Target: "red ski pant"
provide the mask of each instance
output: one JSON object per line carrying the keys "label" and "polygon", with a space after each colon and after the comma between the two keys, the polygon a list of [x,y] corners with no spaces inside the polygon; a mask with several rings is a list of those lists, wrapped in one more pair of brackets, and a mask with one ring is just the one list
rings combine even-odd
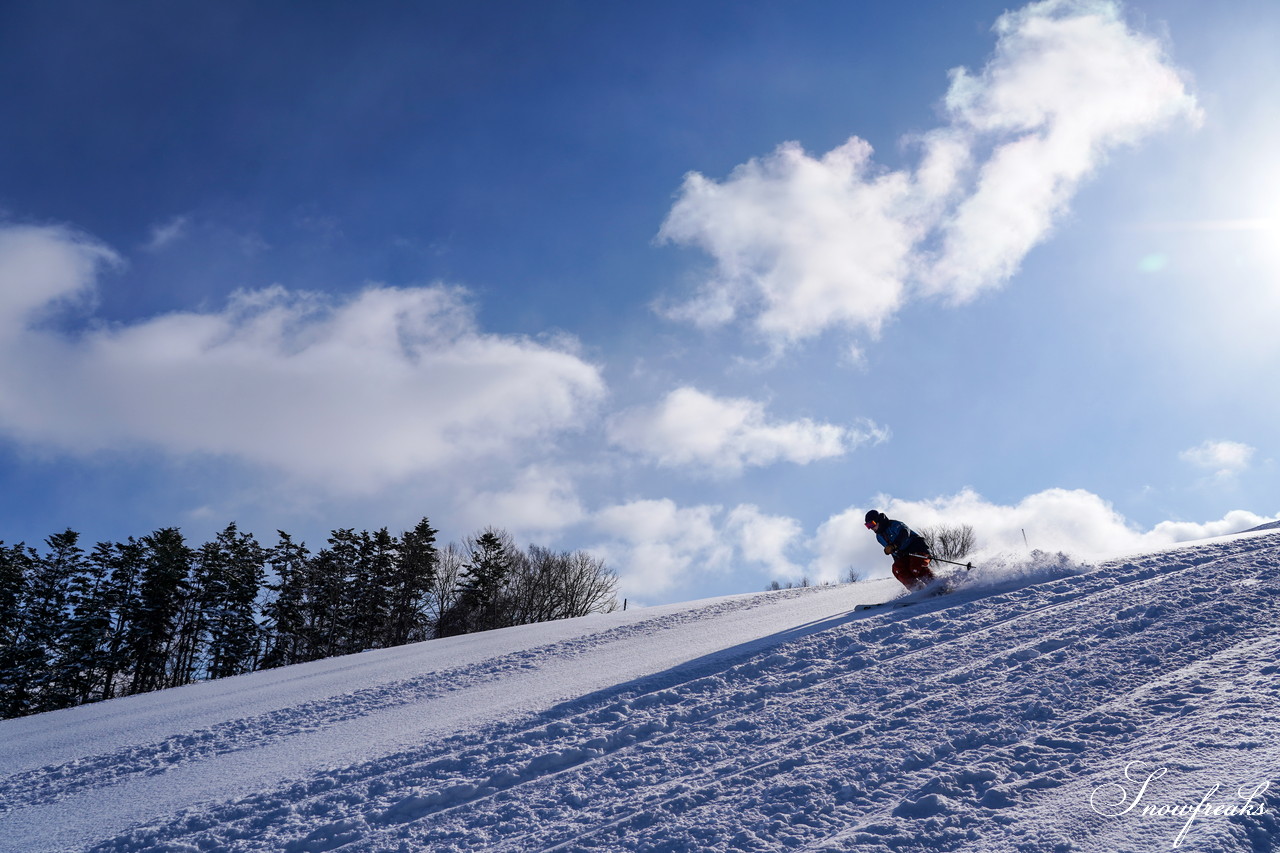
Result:
{"label": "red ski pant", "polygon": [[934,576],[929,568],[930,558],[923,556],[911,555],[899,553],[895,555],[892,571],[894,576],[909,589],[918,589],[933,580]]}

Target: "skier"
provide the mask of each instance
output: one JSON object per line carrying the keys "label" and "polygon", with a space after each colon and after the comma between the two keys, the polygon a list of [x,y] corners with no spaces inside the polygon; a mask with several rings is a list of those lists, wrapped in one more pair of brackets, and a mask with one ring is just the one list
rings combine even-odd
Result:
{"label": "skier", "polygon": [[865,519],[865,527],[876,532],[876,537],[887,555],[893,555],[894,559],[892,570],[894,576],[910,590],[921,589],[933,580],[934,576],[929,567],[931,560],[925,541],[902,522],[890,519],[882,513],[874,509],[867,512]]}

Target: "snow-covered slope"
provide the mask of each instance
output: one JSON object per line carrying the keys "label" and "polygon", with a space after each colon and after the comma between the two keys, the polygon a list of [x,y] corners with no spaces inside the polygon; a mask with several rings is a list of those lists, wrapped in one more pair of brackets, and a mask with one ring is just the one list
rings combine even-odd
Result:
{"label": "snow-covered slope", "polygon": [[847,850],[1108,851],[1270,851],[1280,838],[1280,738],[1279,534],[1265,532],[1085,567],[1061,557],[992,561],[964,578],[956,592],[908,607],[852,612],[853,605],[894,596],[894,581],[785,591],[591,617],[380,651],[0,723],[0,851],[205,851]]}
{"label": "snow-covered slope", "polygon": [[1265,523],[1243,532],[1257,532],[1280,529],[1280,521],[1273,521],[1275,522]]}

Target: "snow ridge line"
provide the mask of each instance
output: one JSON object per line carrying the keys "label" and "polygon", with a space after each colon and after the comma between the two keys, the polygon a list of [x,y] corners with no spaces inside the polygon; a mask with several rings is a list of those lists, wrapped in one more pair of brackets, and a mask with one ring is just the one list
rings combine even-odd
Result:
{"label": "snow ridge line", "polygon": [[[410,797],[401,799],[384,807],[378,806],[373,810],[385,816],[390,815],[403,818],[409,818],[407,822],[416,823],[428,817],[435,819],[448,818],[450,813],[456,813],[475,808],[481,799],[493,799],[507,791],[490,791],[486,796],[475,798],[470,796],[479,793],[484,789],[484,785],[472,785],[469,790],[466,782],[459,782],[456,784],[441,788],[436,799],[432,799],[433,795],[422,796],[414,794]],[[546,772],[531,779],[519,780],[518,785],[522,787],[528,785],[541,784],[545,787],[548,780],[553,776],[579,774],[587,771],[583,763],[599,764],[598,758],[593,758],[588,754],[584,756],[588,761],[575,764],[571,760],[568,767],[561,765],[557,767],[555,756],[546,760],[538,767]],[[687,794],[689,790],[687,786],[682,790],[677,790],[681,782],[694,782],[692,778],[685,776],[682,781],[680,778],[669,780],[667,784],[662,786],[663,790],[657,791],[645,799],[646,807],[660,804],[661,799],[668,803]],[[675,726],[679,728],[686,728],[687,724],[692,724],[705,721],[709,718],[705,715],[700,718],[687,717],[679,720],[673,720],[669,717],[665,722],[669,724],[665,727],[660,725],[650,733],[657,740],[667,741],[688,736],[688,731],[671,731],[672,723],[684,723],[686,726]],[[1197,566],[1202,566],[1207,560],[1197,560],[1172,569],[1167,566],[1163,567],[1163,572],[1159,566],[1152,567],[1153,571],[1137,571],[1138,576],[1129,583],[1146,586],[1144,582],[1162,575],[1172,575]],[[635,815],[625,815],[620,818],[616,817],[606,825],[598,825],[587,833],[572,836],[561,843],[582,842],[586,837],[602,833],[613,827],[615,828],[628,820],[632,819]],[[774,756],[763,760],[758,760],[745,767],[739,767],[735,770],[736,775],[740,776],[780,763]],[[891,655],[873,663],[873,667],[887,666],[891,664],[900,664],[905,656],[921,656],[926,649],[919,647],[905,654]],[[327,843],[322,836],[326,828],[322,827],[310,836],[311,842],[303,842],[304,846],[296,847],[300,850],[307,849],[328,849]],[[973,639],[973,634],[1015,621],[1010,618],[1001,622],[978,627],[962,636],[952,639]],[[345,832],[355,832],[355,837],[350,837],[342,843],[355,843],[364,835],[364,841],[357,846],[364,847],[368,843],[373,843],[373,838],[362,832],[349,828]],[[829,737],[824,740],[833,743],[837,742],[848,743],[848,738],[857,736],[857,731],[844,731],[837,737]],[[895,620],[901,622],[914,622],[927,621],[929,614],[923,613],[917,610],[914,614],[908,615],[905,619]],[[814,686],[815,678],[811,678],[800,685],[799,690],[792,689],[787,696],[796,696],[798,692],[809,692]],[[1069,604],[1078,603],[1079,596],[1073,596],[1071,601],[1058,601],[1041,609],[1040,613],[1049,609],[1059,609]],[[981,665],[983,658],[1001,657],[1010,655],[1007,649],[995,655],[978,655],[978,659],[970,661],[969,667]],[[368,783],[372,776],[356,771],[352,781],[362,780],[363,783]],[[841,681],[845,678],[838,675],[835,679],[829,679],[821,685],[830,688],[833,682]],[[803,745],[802,748],[812,749],[823,745],[823,740]],[[828,718],[820,720],[812,725],[812,728],[832,723],[832,719]],[[336,834],[330,839],[336,841],[343,833],[337,829],[338,824],[330,824]],[[758,666],[755,662],[746,664],[741,664],[732,669],[742,671],[745,667]],[[789,645],[802,644],[808,642],[812,644],[815,638],[811,637],[804,641],[798,641]],[[299,805],[299,801],[295,798],[287,798],[295,808]],[[376,830],[376,826],[369,826],[365,821],[356,821],[360,823],[365,823],[366,830]],[[874,720],[866,721],[857,728],[865,728],[875,721]],[[1041,598],[1048,597],[1049,590],[1040,590]],[[549,741],[554,739],[554,732],[549,731],[552,726],[548,726]],[[637,711],[636,703],[631,703],[627,710]],[[698,683],[705,684],[715,679],[698,679]],[[845,717],[848,721],[863,715],[856,714]],[[437,766],[431,769],[438,772],[445,771],[444,767]],[[140,849],[134,847],[124,846],[110,849]],[[1048,653],[1064,647],[1060,645],[1053,649],[1046,647]],[[936,681],[940,673],[931,673],[934,677],[928,680]],[[927,701],[929,697],[927,695],[915,701],[918,702]],[[382,829],[395,831],[396,827],[386,827],[385,822]],[[451,798],[460,798],[463,802],[450,802]],[[864,620],[849,623],[857,627],[862,627],[858,624]],[[384,835],[384,832],[374,831],[373,836]],[[846,645],[843,649],[837,649],[836,651],[847,651],[850,646]],[[686,689],[695,686],[691,683],[683,685]],[[394,811],[396,804],[402,807],[399,812]],[[730,708],[734,708],[735,700],[728,703]],[[768,652],[760,652],[756,657],[762,657]],[[685,696],[685,701],[694,701],[691,697]],[[883,636],[875,639],[889,639],[889,636]],[[657,707],[657,705],[666,703],[656,703],[648,707]],[[986,599],[987,604],[992,604],[991,599]],[[830,630],[824,634],[830,635],[834,632]],[[643,741],[632,745],[639,747]],[[688,766],[698,766],[697,761]],[[718,768],[723,775],[724,767]],[[385,774],[379,774],[375,773],[374,776],[385,776]],[[1043,631],[1038,636],[1043,640]],[[580,717],[587,716],[586,714],[574,715]],[[830,647],[832,643],[828,641],[826,645]],[[675,698],[680,699],[679,694],[675,694]],[[179,829],[172,825],[169,829]],[[857,673],[846,673],[845,676],[851,675]],[[473,774],[469,774],[472,779],[476,778]],[[423,775],[432,776],[431,772]],[[575,722],[586,722],[581,719]],[[707,774],[696,774],[704,777]],[[674,797],[666,796],[674,793]],[[869,635],[866,639],[873,639]],[[223,829],[230,830],[230,826]],[[1010,593],[1001,593],[1002,596]],[[530,767],[535,767],[531,762]],[[1230,556],[1229,553],[1222,556]],[[773,656],[777,656],[776,650]],[[948,673],[954,673],[953,669]],[[1031,614],[1027,614],[1028,619]],[[1065,630],[1070,630],[1070,626]],[[792,740],[792,745],[796,742]],[[1101,592],[1106,590],[1097,590]],[[772,742],[776,743],[776,739]]]}
{"label": "snow ridge line", "polygon": [[461,667],[451,668],[237,720],[152,742],[59,764],[47,765],[0,778],[0,816],[17,807],[50,803],[81,790],[115,784],[135,775],[153,775],[193,761],[272,744],[299,733],[314,731],[379,710],[423,701],[503,678],[514,670],[529,670],[548,658],[569,658],[588,654],[596,647],[741,610],[752,609],[782,598],[792,598],[817,592],[820,586],[781,591],[767,599],[752,596],[679,612],[480,661]]}

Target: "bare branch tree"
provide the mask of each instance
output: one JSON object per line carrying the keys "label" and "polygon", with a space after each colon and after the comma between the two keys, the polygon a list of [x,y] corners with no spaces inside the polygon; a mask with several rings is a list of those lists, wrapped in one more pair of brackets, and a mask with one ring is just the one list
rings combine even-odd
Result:
{"label": "bare branch tree", "polygon": [[919,530],[919,535],[926,541],[929,555],[944,560],[959,561],[969,554],[976,546],[976,538],[973,526],[966,524],[960,525],[939,525]]}
{"label": "bare branch tree", "polygon": [[468,556],[457,543],[450,543],[444,548],[439,550],[437,572],[432,584],[430,595],[434,608],[432,623],[438,634],[441,618],[456,606],[460,592],[460,580]]}

